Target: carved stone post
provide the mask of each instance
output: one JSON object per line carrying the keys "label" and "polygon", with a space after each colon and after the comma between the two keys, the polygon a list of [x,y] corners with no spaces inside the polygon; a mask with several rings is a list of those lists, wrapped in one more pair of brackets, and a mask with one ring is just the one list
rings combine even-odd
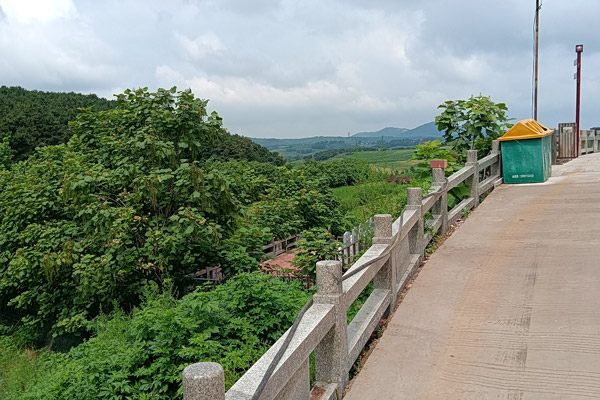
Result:
{"label": "carved stone post", "polygon": [[[492,149],[491,154],[496,154],[498,155],[498,159],[497,163],[491,165],[491,175],[494,176],[499,175],[497,176],[502,176],[502,160],[500,148],[500,142],[496,140],[495,139],[492,143]],[[556,163],[556,146],[554,146],[554,163]],[[554,144],[555,142],[555,136],[553,136]]]}
{"label": "carved stone post", "polygon": [[470,195],[474,200],[473,209],[479,205],[479,171],[477,161],[477,150],[467,150],[467,159],[466,166],[470,166],[473,167],[473,175],[465,181],[470,189]]}
{"label": "carved stone post", "polygon": [[326,335],[316,348],[315,353],[316,381],[330,382],[338,384],[338,395],[340,399],[348,381],[348,374],[346,370],[347,356],[347,320],[342,287],[342,264],[338,261],[319,261],[316,266],[317,293],[313,297],[314,304],[334,304],[336,323]]}
{"label": "carved stone post", "polygon": [[183,391],[183,396],[184,400],[225,400],[225,394],[224,371],[220,364],[211,362],[204,362],[190,365],[185,368],[182,375]]}
{"label": "carved stone post", "polygon": [[[439,201],[433,206],[432,213],[436,218],[439,217],[441,218],[441,225],[440,229],[442,233],[446,232],[448,228],[448,209],[447,194],[447,190],[444,190],[441,195]],[[433,180],[433,186],[443,186],[446,181],[444,169],[440,168],[432,168]]]}
{"label": "carved stone post", "polygon": [[[393,310],[397,301],[397,278],[398,262],[397,249],[391,249],[389,260],[383,265],[374,278],[374,288],[379,289],[386,289],[390,290],[392,298],[386,314]],[[373,244],[391,244],[393,240],[392,233],[392,229],[393,219],[391,215],[387,214],[379,214],[374,216],[374,231]]]}
{"label": "carved stone post", "polygon": [[423,197],[421,188],[407,188],[407,201],[406,210],[416,210],[418,219],[416,223],[408,234],[410,253],[419,255],[420,259],[422,259],[424,252],[424,223],[422,209],[422,201]]}

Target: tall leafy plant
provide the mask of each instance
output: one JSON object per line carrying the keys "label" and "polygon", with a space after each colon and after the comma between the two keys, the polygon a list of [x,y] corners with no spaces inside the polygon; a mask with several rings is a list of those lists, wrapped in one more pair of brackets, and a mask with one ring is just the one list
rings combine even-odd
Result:
{"label": "tall leafy plant", "polygon": [[435,119],[435,123],[438,129],[443,132],[445,142],[459,152],[460,158],[463,161],[467,150],[478,150],[483,154],[487,154],[491,149],[491,142],[505,132],[509,125],[507,115],[508,108],[505,103],[495,103],[486,95],[472,96],[466,100],[448,100],[437,107],[443,111]]}

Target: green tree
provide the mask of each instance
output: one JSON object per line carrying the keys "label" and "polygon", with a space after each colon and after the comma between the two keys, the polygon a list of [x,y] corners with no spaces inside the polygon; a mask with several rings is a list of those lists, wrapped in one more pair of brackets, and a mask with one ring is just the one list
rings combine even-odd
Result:
{"label": "green tree", "polygon": [[466,100],[449,100],[437,107],[443,111],[435,119],[435,123],[438,129],[444,133],[445,142],[459,152],[461,159],[465,158],[466,150],[473,149],[479,150],[483,154],[487,154],[491,148],[491,142],[505,132],[509,126],[506,114],[508,107],[503,103],[494,103],[488,96],[472,96]]}

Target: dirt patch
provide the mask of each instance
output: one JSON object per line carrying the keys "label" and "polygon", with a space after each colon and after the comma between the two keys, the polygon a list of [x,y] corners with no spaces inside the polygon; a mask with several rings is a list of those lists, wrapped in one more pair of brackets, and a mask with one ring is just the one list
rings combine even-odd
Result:
{"label": "dirt patch", "polygon": [[315,386],[315,387],[312,391],[311,395],[310,400],[318,400],[322,398],[322,397],[325,393],[326,392],[324,388],[320,386]]}
{"label": "dirt patch", "polygon": [[272,259],[262,262],[260,266],[261,271],[269,273],[274,276],[279,277],[293,277],[301,275],[302,268],[298,267],[292,265],[292,262],[298,250],[295,249],[282,254]]}

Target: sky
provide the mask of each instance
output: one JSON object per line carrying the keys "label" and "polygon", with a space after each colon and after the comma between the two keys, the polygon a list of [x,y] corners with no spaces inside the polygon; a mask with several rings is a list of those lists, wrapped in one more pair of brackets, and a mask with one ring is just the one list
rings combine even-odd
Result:
{"label": "sky", "polygon": [[[536,0],[427,0],[336,0],[0,0],[0,85],[19,86],[33,90],[95,93],[108,99],[128,88],[191,88],[197,97],[209,100],[209,110],[219,112],[228,131],[251,137],[275,137],[344,136],[362,131],[375,131],[388,126],[410,128],[432,121],[439,112],[436,106],[449,99],[462,99],[481,94],[508,105],[510,116],[518,120],[532,117],[533,29]],[[581,127],[600,126],[600,31],[596,22],[600,13],[600,0],[543,0],[540,15],[540,50],[538,120],[549,127],[575,120],[575,44],[583,43]]]}

